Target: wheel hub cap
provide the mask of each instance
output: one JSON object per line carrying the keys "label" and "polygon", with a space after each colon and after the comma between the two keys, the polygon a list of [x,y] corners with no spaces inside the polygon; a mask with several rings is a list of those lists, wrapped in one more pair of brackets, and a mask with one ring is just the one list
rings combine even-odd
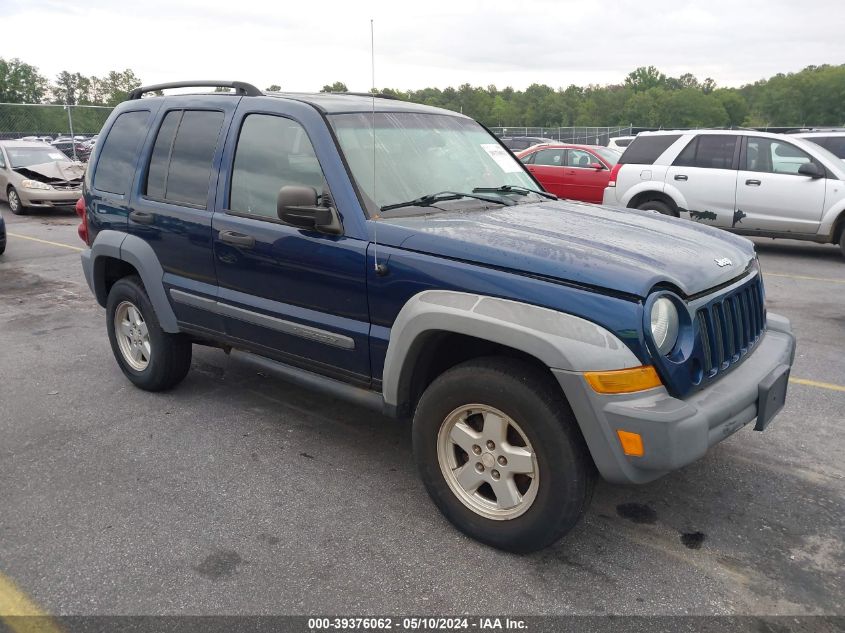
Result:
{"label": "wheel hub cap", "polygon": [[506,520],[515,518],[526,512],[535,500],[539,483],[539,471],[534,450],[525,433],[514,420],[500,411],[487,405],[472,404],[457,408],[445,418],[438,433],[437,444],[438,461],[445,480],[454,494],[464,505],[483,517],[496,520]]}
{"label": "wheel hub cap", "polygon": [[124,301],[119,304],[115,310],[114,321],[115,335],[123,360],[133,369],[137,371],[144,371],[149,364],[151,356],[151,344],[147,325],[139,309],[132,302]]}

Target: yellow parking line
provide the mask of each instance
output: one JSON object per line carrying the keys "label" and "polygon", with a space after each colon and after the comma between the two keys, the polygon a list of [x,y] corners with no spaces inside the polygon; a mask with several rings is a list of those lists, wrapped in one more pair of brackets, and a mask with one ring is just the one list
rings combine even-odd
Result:
{"label": "yellow parking line", "polygon": [[9,578],[0,573],[0,620],[15,633],[61,633],[61,628],[44,612],[21,591],[16,586]]}
{"label": "yellow parking line", "polygon": [[845,279],[820,278],[820,277],[786,274],[780,273],[764,272],[764,278],[770,276],[775,277],[792,278],[790,279],[806,280],[835,283],[845,284]]}
{"label": "yellow parking line", "polygon": [[9,236],[41,243],[65,248],[70,249],[76,251],[81,251],[86,250],[83,248],[69,245],[42,239],[19,234],[9,232],[7,235]]}
{"label": "yellow parking line", "polygon": [[799,378],[790,378],[789,382],[797,384],[836,391],[845,392],[845,386],[830,383],[822,382]]}

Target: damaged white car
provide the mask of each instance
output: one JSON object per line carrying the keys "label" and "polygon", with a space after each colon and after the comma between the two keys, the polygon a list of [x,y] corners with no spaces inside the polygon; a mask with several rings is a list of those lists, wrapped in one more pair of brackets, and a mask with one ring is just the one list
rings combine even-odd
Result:
{"label": "damaged white car", "polygon": [[28,208],[57,208],[71,210],[81,195],[81,186],[85,168],[82,164],[71,160],[61,152],[47,144],[39,142],[15,141],[0,141],[0,200],[7,201],[12,213],[17,215],[24,214]]}

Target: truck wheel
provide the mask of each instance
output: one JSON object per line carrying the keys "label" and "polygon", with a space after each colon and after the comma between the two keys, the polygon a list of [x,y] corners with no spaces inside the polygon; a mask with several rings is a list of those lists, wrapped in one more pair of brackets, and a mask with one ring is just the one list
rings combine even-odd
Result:
{"label": "truck wheel", "polygon": [[112,286],[107,299],[107,324],[108,334],[114,355],[123,372],[134,385],[148,391],[162,391],[173,387],[183,380],[190,367],[192,347],[189,339],[182,334],[168,334],[161,329],[152,305],[139,278],[134,276],[121,279]]}
{"label": "truck wheel", "polygon": [[657,200],[650,200],[640,204],[637,208],[641,210],[653,210],[658,212],[661,214],[673,217],[678,217],[677,215],[667,203]]}
{"label": "truck wheel", "polygon": [[474,539],[503,550],[525,553],[541,549],[556,541],[573,527],[585,511],[591,498],[595,477],[595,469],[572,412],[560,389],[549,375],[520,360],[496,357],[469,361],[444,372],[425,391],[415,412],[412,434],[415,461],[429,494],[442,513],[459,529]]}
{"label": "truck wheel", "polygon": [[843,256],[845,256],[845,230],[843,230],[840,235],[839,241],[839,245],[842,251]]}
{"label": "truck wheel", "polygon": [[26,209],[22,203],[18,194],[14,188],[10,186],[7,192],[7,198],[10,211],[15,215],[26,215]]}

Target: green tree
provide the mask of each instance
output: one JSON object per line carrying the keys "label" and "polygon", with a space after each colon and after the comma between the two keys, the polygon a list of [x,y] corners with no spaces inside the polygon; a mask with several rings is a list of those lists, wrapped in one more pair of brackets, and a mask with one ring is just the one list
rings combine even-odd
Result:
{"label": "green tree", "polygon": [[47,93],[48,85],[46,78],[39,73],[37,68],[25,63],[16,57],[8,60],[0,57],[0,103],[41,103]]}
{"label": "green tree", "polygon": [[277,92],[281,91],[281,86],[276,84],[272,84],[264,90],[271,92]]}
{"label": "green tree", "polygon": [[326,93],[337,92],[349,92],[346,84],[340,81],[336,81],[332,84],[324,85],[320,92]]}
{"label": "green tree", "polygon": [[643,92],[650,89],[658,87],[664,87],[666,84],[666,76],[653,66],[640,67],[628,74],[625,80],[625,85],[630,87],[636,92]]}

